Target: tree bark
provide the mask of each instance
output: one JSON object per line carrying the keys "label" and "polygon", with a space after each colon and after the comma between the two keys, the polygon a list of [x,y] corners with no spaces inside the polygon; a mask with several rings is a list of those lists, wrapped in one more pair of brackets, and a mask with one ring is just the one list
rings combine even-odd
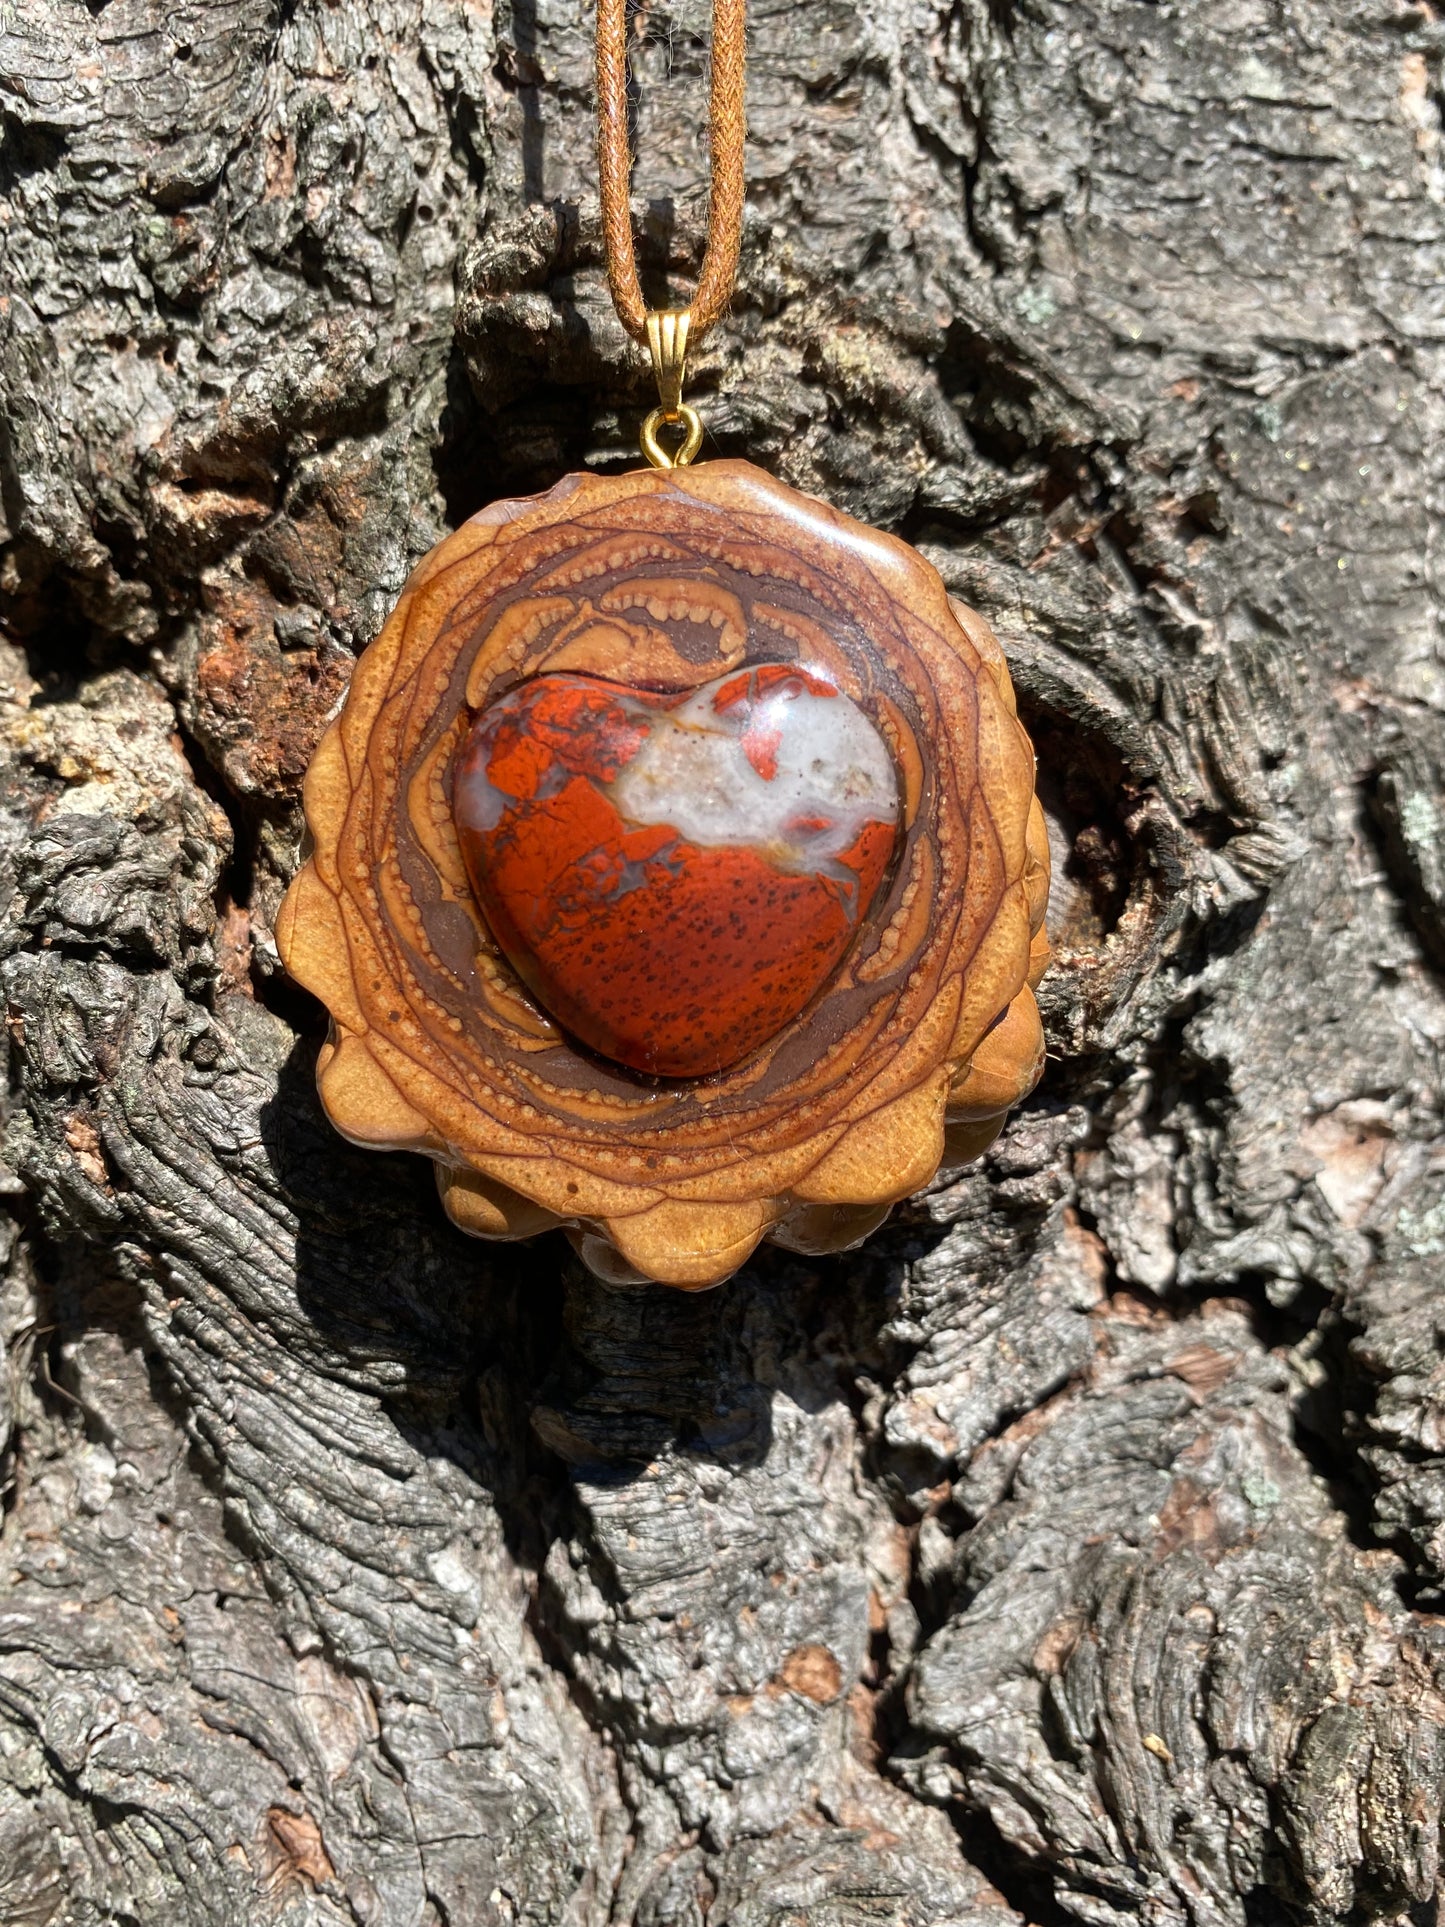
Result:
{"label": "tree bark", "polygon": [[[590,13],[576,0],[11,0],[0,8],[3,966],[13,1067],[0,1324],[0,1918],[5,1922],[794,1927],[1425,1922],[1434,1915],[1445,1755],[1445,1196],[1440,1071],[1445,1032],[1445,670],[1440,641],[1445,219],[1438,18],[1428,1],[755,0],[750,31],[750,205],[740,299],[696,362],[711,442],[916,543],[1001,633],[1038,747],[1057,865],[1047,1078],[981,1166],[904,1208],[860,1255],[816,1263],[769,1252],[713,1295],[604,1289],[560,1243],[487,1248],[446,1226],[422,1161],[349,1149],[324,1123],[312,1087],[322,1014],[278,973],[271,925],[300,848],[299,781],[316,738],[414,560],[461,516],[581,465],[629,466],[649,376],[606,301],[591,154]],[[684,286],[701,253],[705,8],[645,11],[637,208],[651,290]]]}

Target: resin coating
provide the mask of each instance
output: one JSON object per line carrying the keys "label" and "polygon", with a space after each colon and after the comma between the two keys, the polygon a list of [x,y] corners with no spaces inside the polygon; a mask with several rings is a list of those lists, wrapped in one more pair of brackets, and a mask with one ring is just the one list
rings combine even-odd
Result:
{"label": "resin coating", "polygon": [[[917,553],[738,461],[569,477],[544,495],[492,504],[420,562],[384,629],[357,662],[343,708],[319,744],[304,791],[312,846],[276,918],[276,946],[293,980],[324,1000],[332,1021],[317,1071],[325,1112],[349,1140],[431,1157],[449,1217],[475,1236],[520,1240],[559,1225],[601,1277],[701,1289],[732,1275],[763,1239],[806,1254],[853,1246],[897,1200],[982,1151],[1039,1074],[1043,1042],[1033,989],[1047,961],[1048,840],[1028,744],[998,641]],[[824,981],[770,1037],[784,977],[805,992],[810,951]],[[648,1075],[608,1054],[622,1030],[676,1074]],[[869,792],[886,762],[832,687],[878,732],[896,776],[882,808]],[[641,1027],[618,947],[629,942],[648,984]],[[802,755],[798,744],[831,716],[845,753]],[[813,797],[802,777],[851,780]],[[845,934],[842,957],[829,967],[828,931]],[[711,864],[731,896],[697,883]]]}
{"label": "resin coating", "polygon": [[893,854],[899,815],[898,777],[881,735],[860,707],[814,671],[772,664],[738,670],[684,695],[642,693],[585,674],[543,673],[483,710],[463,747],[454,774],[453,814],[469,876],[496,940],[545,1009],[591,1049],[635,1070],[668,1077],[704,1076],[736,1063],[800,1013],[834,972],[878,891]]}

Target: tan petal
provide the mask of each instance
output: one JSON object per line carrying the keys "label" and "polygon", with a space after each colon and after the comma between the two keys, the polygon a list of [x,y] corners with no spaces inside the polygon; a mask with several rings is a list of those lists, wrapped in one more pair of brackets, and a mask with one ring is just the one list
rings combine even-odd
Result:
{"label": "tan petal", "polygon": [[796,1206],[768,1232],[768,1241],[791,1251],[805,1255],[827,1255],[857,1248],[887,1219],[893,1207],[891,1203],[852,1206],[805,1204]]}
{"label": "tan petal", "polygon": [[980,705],[978,727],[977,778],[1002,849],[1006,875],[1010,881],[1023,875],[1026,862],[1027,832],[1033,796],[1034,757],[1031,744],[1012,714],[999,705]]}
{"label": "tan petal", "polygon": [[1040,927],[1031,941],[1027,982],[1030,989],[1036,992],[1040,982],[1053,957],[1052,947],[1046,930]]}
{"label": "tan petal", "polygon": [[667,1202],[642,1213],[606,1222],[605,1231],[622,1258],[644,1276],[672,1285],[699,1290],[721,1282],[745,1262],[776,1215],[769,1200],[744,1204],[708,1205]]}
{"label": "tan petal", "polygon": [[962,1004],[949,1051],[949,1059],[955,1064],[968,1061],[999,1012],[1009,1002],[1027,975],[1030,952],[1027,904],[1021,883],[1008,898],[983,938],[965,979]]}
{"label": "tan petal", "polygon": [[950,608],[964,634],[992,673],[1001,698],[1011,714],[1017,714],[1016,698],[1005,657],[992,628],[981,615],[956,598],[949,597]]}
{"label": "tan petal", "polygon": [[[353,785],[358,782],[365,767],[372,728],[391,691],[398,656],[409,622],[413,605],[410,597],[404,597],[374,643],[366,650],[352,673],[344,709],[323,740],[323,745],[330,739],[344,760]],[[328,821],[312,814],[309,776],[305,794],[309,821]]]}
{"label": "tan petal", "polygon": [[[489,1176],[564,1219],[577,1218],[604,1219],[660,1204],[665,1201],[659,1187],[643,1183],[641,1173],[633,1183],[601,1176],[566,1158],[542,1155],[510,1156],[485,1147],[476,1149],[477,1164],[484,1164]],[[448,1117],[459,1133],[448,1137],[453,1151],[470,1152],[465,1098],[460,1098],[448,1107]]]}
{"label": "tan petal", "polygon": [[937,1168],[943,1149],[944,1078],[938,1075],[851,1126],[835,1148],[794,1189],[799,1200],[851,1206],[897,1202],[930,1181]]}
{"label": "tan petal", "polygon": [[[322,736],[307,772],[303,788],[303,797],[308,822],[342,822],[349,807],[354,784],[344,751],[341,732],[334,722]],[[321,839],[311,859],[328,887],[337,888],[339,880],[329,841]]]}
{"label": "tan petal", "polygon": [[663,1159],[656,1177],[671,1200],[705,1204],[729,1204],[756,1200],[759,1194],[781,1196],[817,1164],[820,1156],[844,1134],[841,1126],[761,1156],[742,1150],[728,1162],[720,1161],[703,1177],[669,1176]]}
{"label": "tan petal", "polygon": [[942,1174],[947,1175],[961,1169],[978,1158],[999,1136],[1007,1120],[1007,1113],[1000,1112],[993,1116],[967,1122],[949,1122],[945,1129],[945,1148],[941,1168]]}
{"label": "tan petal", "polygon": [[428,1119],[410,1106],[360,1037],[343,1036],[318,1071],[318,1087],[327,1113],[337,1130],[354,1142],[390,1148],[418,1147],[429,1141]]}
{"label": "tan petal", "polygon": [[324,885],[313,862],[307,861],[292,883],[278,913],[275,930],[278,951],[291,978],[326,1003],[336,1024],[354,1031],[363,1031],[367,1025],[356,996],[344,920],[335,895]]}
{"label": "tan petal", "polygon": [[1028,902],[1031,932],[1037,933],[1042,927],[1047,909],[1051,879],[1051,855],[1048,841],[1047,824],[1036,794],[1031,803],[1026,832],[1026,856],[1024,879]]}
{"label": "tan petal", "polygon": [[1036,1085],[1044,1063],[1044,1045],[1037,1003],[1032,990],[1025,986],[1010,1004],[999,1022],[990,1030],[973,1055],[967,1070],[956,1076],[947,1104],[949,1120],[971,1120],[1003,1112],[1018,1102]]}
{"label": "tan petal", "polygon": [[448,1218],[466,1233],[483,1238],[508,1241],[525,1239],[556,1227],[562,1220],[506,1186],[475,1171],[439,1163],[436,1168],[437,1185]]}
{"label": "tan petal", "polygon": [[593,1274],[608,1284],[621,1287],[645,1287],[654,1282],[627,1261],[602,1234],[584,1227],[567,1228],[566,1234],[574,1249]]}

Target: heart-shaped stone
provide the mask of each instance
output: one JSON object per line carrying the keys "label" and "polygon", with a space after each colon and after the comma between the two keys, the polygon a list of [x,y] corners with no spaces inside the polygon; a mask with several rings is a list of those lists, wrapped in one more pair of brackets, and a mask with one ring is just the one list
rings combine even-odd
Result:
{"label": "heart-shaped stone", "polygon": [[735,1064],[801,1012],[834,972],[878,891],[894,850],[899,812],[897,776],[882,736],[861,708],[817,672],[771,664],[744,668],[681,696],[634,690],[582,673],[545,673],[509,691],[479,714],[455,766],[453,812],[467,868],[490,928],[514,967],[547,1011],[590,1049],[639,1071],[676,1078],[709,1074]]}

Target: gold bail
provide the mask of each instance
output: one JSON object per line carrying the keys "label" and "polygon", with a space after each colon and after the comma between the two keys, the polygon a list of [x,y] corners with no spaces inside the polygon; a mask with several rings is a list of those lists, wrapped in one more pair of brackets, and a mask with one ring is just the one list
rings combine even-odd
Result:
{"label": "gold bail", "polygon": [[687,308],[647,312],[646,327],[663,417],[669,420],[675,419],[680,410],[691,316]]}
{"label": "gold bail", "polygon": [[[652,466],[667,469],[689,465],[702,445],[703,424],[695,409],[681,401],[691,314],[687,309],[649,311],[645,317],[647,337],[661,402],[645,419],[640,434],[641,448]],[[679,445],[671,451],[663,444],[658,431],[664,426],[681,434]]]}

